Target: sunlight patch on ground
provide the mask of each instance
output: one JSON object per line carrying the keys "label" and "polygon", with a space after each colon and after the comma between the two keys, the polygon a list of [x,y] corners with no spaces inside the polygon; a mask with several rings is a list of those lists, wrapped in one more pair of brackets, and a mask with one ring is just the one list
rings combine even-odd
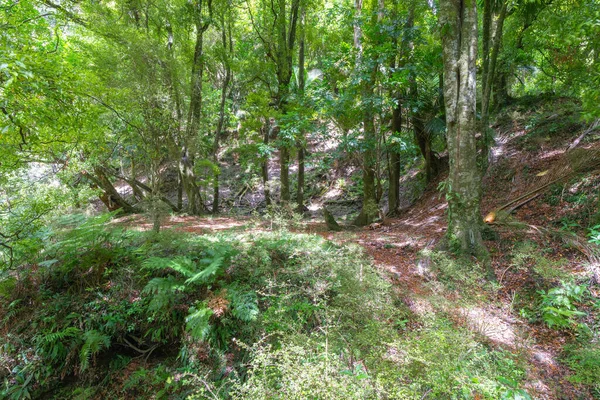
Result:
{"label": "sunlight patch on ground", "polygon": [[339,188],[334,188],[326,192],[326,194],[322,197],[325,199],[331,199],[336,198],[342,195],[343,194],[343,190]]}
{"label": "sunlight patch on ground", "polygon": [[429,301],[423,298],[415,297],[404,300],[411,312],[412,312],[416,315],[421,316],[425,316],[429,314],[433,314],[435,312],[433,307]]}
{"label": "sunlight patch on ground", "polygon": [[[213,217],[204,218],[192,216],[171,216],[161,220],[161,229],[175,229],[192,233],[203,233],[206,231],[219,231],[242,227],[248,224],[250,220],[246,218],[239,218],[235,219],[222,217]],[[122,225],[130,229],[141,231],[147,231],[152,229],[153,225],[146,216],[140,215],[124,216],[113,221],[113,224]]]}
{"label": "sunlight patch on ground", "polygon": [[505,313],[502,317],[498,316],[500,310],[490,309],[484,309],[476,306],[472,308],[460,308],[461,315],[465,318],[470,329],[486,337],[493,342],[511,346],[515,346],[516,336],[512,324],[515,322],[511,320],[509,315]]}

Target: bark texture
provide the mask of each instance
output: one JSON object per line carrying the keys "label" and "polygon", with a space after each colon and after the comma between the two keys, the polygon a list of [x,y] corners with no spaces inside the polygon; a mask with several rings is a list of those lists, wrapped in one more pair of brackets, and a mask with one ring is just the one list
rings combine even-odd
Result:
{"label": "bark texture", "polygon": [[[296,200],[297,202],[297,209],[300,213],[304,212],[304,196],[305,174],[305,155],[304,130],[301,128],[300,135],[296,142],[298,167],[297,186]],[[298,88],[301,101],[304,99],[305,81],[305,16],[306,10],[303,4],[300,12],[301,16],[298,61]]]}
{"label": "bark texture", "polygon": [[446,112],[447,134],[449,157],[449,172],[447,194],[449,207],[448,220],[448,237],[451,247],[459,249],[463,252],[481,256],[488,254],[481,237],[482,219],[480,212],[481,178],[477,164],[476,139],[476,68],[477,46],[477,12],[475,0],[441,0],[440,5],[439,16],[441,24],[444,66],[444,96]]}
{"label": "bark texture", "polygon": [[485,173],[489,164],[489,144],[492,138],[488,137],[489,121],[489,113],[492,88],[495,76],[496,66],[502,40],[503,28],[504,23],[507,13],[508,1],[503,1],[496,23],[495,33],[492,37],[491,30],[491,9],[490,0],[485,0],[487,5],[488,9],[484,9],[484,31],[483,46],[484,57],[482,83],[481,117],[482,133],[482,140],[481,163],[482,172]]}
{"label": "bark texture", "polygon": [[[363,105],[363,139],[365,147],[363,154],[363,202],[361,211],[353,223],[358,226],[364,226],[370,224],[379,214],[375,181],[376,177],[376,168],[377,160],[376,147],[377,141],[375,123],[375,110],[372,99],[375,94],[375,86],[379,64],[377,58],[377,53],[373,51],[372,58],[366,66],[369,70],[369,76],[362,84],[361,94]],[[357,52],[357,71],[360,71],[364,66],[362,39],[362,31],[360,27],[359,20],[362,13],[362,0],[355,0],[356,21],[354,28],[354,35],[355,45]],[[379,23],[383,18],[384,3],[383,0],[378,0],[377,7],[376,21],[372,21]]]}

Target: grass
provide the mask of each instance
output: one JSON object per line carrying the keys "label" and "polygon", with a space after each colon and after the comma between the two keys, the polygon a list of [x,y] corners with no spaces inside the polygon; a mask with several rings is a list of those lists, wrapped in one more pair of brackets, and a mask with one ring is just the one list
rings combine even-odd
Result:
{"label": "grass", "polygon": [[[56,224],[36,262],[19,267],[19,280],[7,275],[3,279],[2,316],[5,340],[0,352],[4,397],[87,398],[97,396],[108,398],[299,398],[423,398],[474,397],[494,399],[519,388],[524,377],[522,361],[509,354],[486,345],[467,329],[455,324],[442,312],[419,316],[411,313],[395,295],[389,283],[374,267],[358,245],[337,245],[316,235],[294,234],[282,228],[272,232],[231,231],[201,236],[170,230],[158,234],[106,228],[107,215],[89,219],[78,217]],[[477,285],[479,280],[441,256],[437,260],[440,278],[456,289],[460,284]],[[462,281],[451,278],[458,271],[462,271]]]}

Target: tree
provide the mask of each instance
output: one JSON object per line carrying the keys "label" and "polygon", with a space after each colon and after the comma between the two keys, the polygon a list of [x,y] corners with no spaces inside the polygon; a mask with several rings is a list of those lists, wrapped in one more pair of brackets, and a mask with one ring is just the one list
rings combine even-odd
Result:
{"label": "tree", "polygon": [[[370,224],[379,213],[376,189],[376,149],[377,135],[375,122],[376,112],[376,98],[375,88],[379,66],[377,45],[381,43],[382,35],[378,32],[373,35],[372,45],[365,56],[363,37],[363,30],[361,26],[361,20],[363,9],[363,0],[355,0],[356,21],[354,27],[354,43],[356,50],[356,68],[361,84],[361,98],[363,133],[363,158],[362,162],[363,176],[363,202],[361,212],[354,221],[355,225],[362,226]],[[371,28],[382,22],[384,13],[384,0],[374,2],[370,20]]]}
{"label": "tree", "polygon": [[481,179],[477,166],[476,133],[476,67],[477,45],[477,9],[475,0],[441,0],[440,5],[439,16],[441,28],[444,68],[444,96],[446,112],[447,139],[449,155],[449,173],[447,185],[447,195],[449,207],[448,218],[448,237],[450,244],[467,253],[482,256],[487,252],[483,243],[481,234],[482,222],[480,211]]}
{"label": "tree", "polygon": [[[501,1],[497,4],[491,0],[484,0],[483,37],[482,74],[481,83],[482,91],[481,109],[482,143],[481,162],[482,172],[485,173],[488,163],[489,144],[492,138],[489,135],[489,119],[490,103],[493,83],[496,76],[496,69],[500,48],[502,42],[504,22],[507,16],[508,4],[508,0]],[[494,25],[493,23],[494,5],[500,8]]]}

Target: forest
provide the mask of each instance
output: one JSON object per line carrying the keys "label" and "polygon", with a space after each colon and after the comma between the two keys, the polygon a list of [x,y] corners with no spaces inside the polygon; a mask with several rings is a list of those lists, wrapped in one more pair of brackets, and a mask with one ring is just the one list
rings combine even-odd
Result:
{"label": "forest", "polygon": [[0,0],[0,399],[600,399],[600,0]]}

